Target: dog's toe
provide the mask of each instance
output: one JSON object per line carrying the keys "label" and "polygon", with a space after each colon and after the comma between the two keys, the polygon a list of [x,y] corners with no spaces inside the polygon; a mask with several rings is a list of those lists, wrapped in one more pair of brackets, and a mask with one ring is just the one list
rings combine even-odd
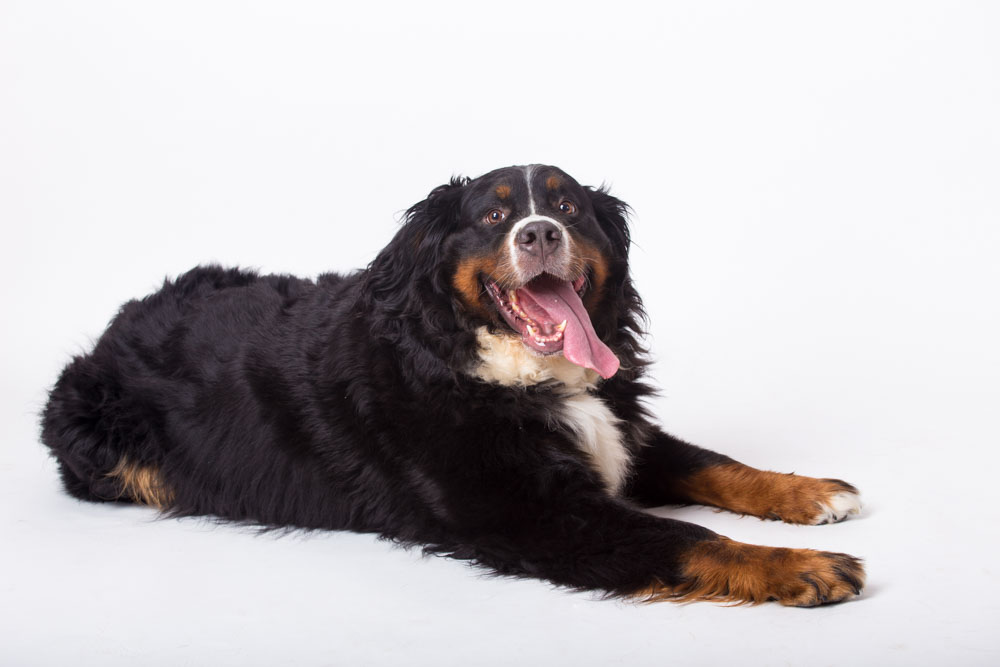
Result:
{"label": "dog's toe", "polygon": [[852,490],[842,490],[831,494],[823,500],[817,500],[818,511],[813,519],[812,524],[817,525],[840,522],[853,515],[859,514],[862,507],[860,496],[852,486]]}

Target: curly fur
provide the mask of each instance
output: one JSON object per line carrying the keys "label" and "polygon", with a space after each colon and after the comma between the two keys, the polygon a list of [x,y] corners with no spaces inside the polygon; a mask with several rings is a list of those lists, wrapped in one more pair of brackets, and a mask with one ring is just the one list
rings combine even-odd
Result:
{"label": "curly fur", "polygon": [[[536,577],[577,589],[661,598],[664,590],[685,591],[684,597],[722,594],[717,573],[711,584],[698,584],[685,568],[695,548],[723,539],[704,528],[647,515],[637,505],[687,501],[684,481],[708,467],[735,462],[666,435],[653,425],[641,401],[652,392],[642,379],[648,361],[640,340],[646,316],[628,271],[628,207],[602,188],[582,187],[555,167],[501,169],[474,180],[455,178],[409,209],[398,233],[365,270],[347,275],[327,274],[313,280],[212,266],[200,267],[166,282],[157,293],[125,304],[90,353],[74,358],[56,382],[42,417],[42,439],[56,457],[67,492],[85,500],[143,502],[171,516],[205,515],[263,526],[369,532],[479,564],[499,574]],[[613,417],[599,429],[591,429],[590,452],[580,446],[580,431],[566,416],[566,389],[559,373],[539,371],[530,382],[506,384],[474,372],[484,353],[479,337],[513,335],[483,295],[458,294],[453,281],[463,259],[499,253],[507,225],[483,226],[481,209],[500,193],[513,212],[525,196],[524,179],[544,179],[537,182],[536,193],[558,185],[574,199],[580,213],[563,220],[572,239],[600,256],[577,259],[601,264],[587,305],[595,331],[620,360],[620,370],[608,380],[577,386]],[[601,439],[612,431],[632,470],[621,493],[611,493],[596,464]]]}

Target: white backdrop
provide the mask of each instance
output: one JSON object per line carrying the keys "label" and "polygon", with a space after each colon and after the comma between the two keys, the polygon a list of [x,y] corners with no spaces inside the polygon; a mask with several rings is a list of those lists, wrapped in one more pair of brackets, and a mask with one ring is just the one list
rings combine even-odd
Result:
{"label": "white backdrop", "polygon": [[[1000,660],[997,495],[1000,310],[1000,10],[992,3],[473,3],[70,2],[0,1],[0,283],[3,311],[0,393],[0,665],[542,664],[748,664],[995,665]],[[148,509],[81,504],[64,495],[37,438],[36,415],[60,367],[97,337],[118,305],[197,263],[212,261],[308,275],[363,266],[391,238],[400,212],[450,177],[528,161],[557,164],[586,184],[606,182],[635,209],[633,270],[650,312],[660,419],[675,434],[761,467],[848,479],[862,488],[868,505],[862,518],[834,526],[797,528],[694,508],[661,510],[744,541],[845,551],[866,558],[871,585],[858,602],[814,610],[607,603],[535,582],[489,579],[455,561],[423,558],[364,536],[347,534],[268,536],[197,520],[155,521]]]}

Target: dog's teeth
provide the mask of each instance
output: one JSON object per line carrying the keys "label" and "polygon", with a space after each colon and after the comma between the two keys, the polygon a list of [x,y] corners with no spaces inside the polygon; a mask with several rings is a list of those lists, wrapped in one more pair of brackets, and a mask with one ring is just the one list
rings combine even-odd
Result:
{"label": "dog's teeth", "polygon": [[531,321],[531,317],[517,304],[516,297],[511,301],[511,306],[515,313],[522,319],[527,321]]}
{"label": "dog's teeth", "polygon": [[531,324],[527,324],[526,329],[528,334],[537,345],[544,347],[548,343],[557,343],[563,339],[563,330],[565,326],[565,321],[562,325],[557,325],[553,334],[549,335],[542,334],[538,327]]}
{"label": "dog's teeth", "polygon": [[567,324],[567,320],[563,320],[560,324],[556,325],[555,329],[558,334],[562,334],[563,333],[565,329]]}

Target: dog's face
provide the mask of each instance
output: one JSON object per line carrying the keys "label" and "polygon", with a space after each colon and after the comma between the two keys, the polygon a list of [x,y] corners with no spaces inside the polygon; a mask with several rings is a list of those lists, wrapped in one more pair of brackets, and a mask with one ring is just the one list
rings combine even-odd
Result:
{"label": "dog's face", "polygon": [[451,282],[461,303],[474,315],[488,320],[522,339],[523,344],[538,354],[562,354],[570,361],[609,377],[616,372],[619,362],[594,329],[592,318],[601,307],[612,261],[612,245],[596,216],[589,192],[563,171],[551,166],[534,165],[496,170],[465,184],[458,209],[459,223],[456,230],[457,260]]}
{"label": "dog's face", "polygon": [[421,346],[430,346],[439,358],[454,358],[468,348],[462,335],[486,329],[508,341],[515,341],[536,358],[561,354],[566,360],[608,378],[619,370],[619,358],[634,379],[643,362],[636,337],[643,311],[628,274],[629,237],[625,204],[602,190],[583,186],[556,166],[532,165],[498,169],[475,179],[456,179],[433,190],[427,198],[409,209],[404,227],[369,267],[365,289],[375,308],[385,314],[375,334],[397,341],[404,331],[412,331]]}

